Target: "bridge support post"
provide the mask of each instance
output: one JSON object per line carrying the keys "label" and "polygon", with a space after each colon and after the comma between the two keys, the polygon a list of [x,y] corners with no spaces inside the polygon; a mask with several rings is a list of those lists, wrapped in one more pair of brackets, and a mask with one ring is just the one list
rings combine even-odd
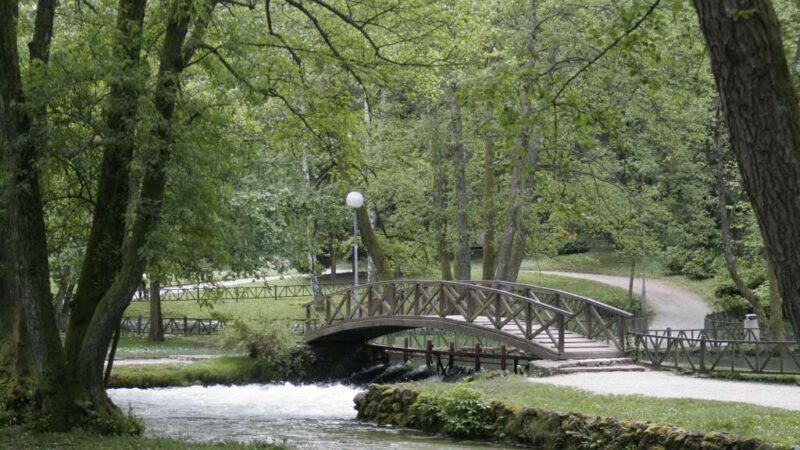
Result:
{"label": "bridge support post", "polygon": [[593,328],[592,305],[588,303],[586,305],[586,309],[587,317],[586,315],[587,325],[587,336],[589,339],[593,339]]}
{"label": "bridge support post", "polygon": [[621,316],[617,316],[618,326],[618,337],[620,345],[620,351],[625,352],[627,345],[627,341],[626,324],[625,319]]}
{"label": "bridge support post", "polygon": [[475,349],[475,373],[480,372],[481,368],[481,363],[480,359],[481,351],[481,346],[480,344],[476,344]]}
{"label": "bridge support post", "polygon": [[565,322],[564,315],[558,312],[557,317],[558,339],[558,346],[557,344],[558,351],[558,355],[561,356],[564,354],[565,346]]}
{"label": "bridge support post", "polygon": [[506,360],[507,350],[505,345],[501,345],[501,355],[500,362],[501,370],[504,371],[506,370]]}
{"label": "bridge support post", "polygon": [[404,341],[403,361],[406,364],[409,360],[409,355],[408,351],[409,345],[409,338],[405,336]]}

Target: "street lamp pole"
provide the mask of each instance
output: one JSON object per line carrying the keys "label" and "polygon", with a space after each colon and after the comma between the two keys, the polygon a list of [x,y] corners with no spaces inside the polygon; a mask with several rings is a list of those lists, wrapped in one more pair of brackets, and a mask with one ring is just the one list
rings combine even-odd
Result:
{"label": "street lamp pole", "polygon": [[352,209],[353,209],[353,234],[354,238],[353,245],[353,272],[354,276],[353,281],[353,295],[356,295],[356,291],[358,284],[358,237],[357,214],[356,210],[362,206],[364,201],[363,195],[357,191],[350,191],[346,197],[346,205]]}

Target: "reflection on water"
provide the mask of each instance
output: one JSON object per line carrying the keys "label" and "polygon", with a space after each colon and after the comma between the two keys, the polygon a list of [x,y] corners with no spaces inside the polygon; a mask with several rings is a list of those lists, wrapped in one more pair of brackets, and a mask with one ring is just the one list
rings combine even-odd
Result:
{"label": "reflection on water", "polygon": [[144,419],[150,436],[169,437],[192,441],[217,441],[234,440],[242,442],[257,441],[284,444],[290,448],[307,449],[353,449],[357,448],[408,449],[497,449],[506,447],[482,443],[456,442],[412,431],[376,426],[356,421],[353,399],[360,389],[339,384],[329,385],[294,385],[288,383],[268,385],[221,386],[150,389],[110,389],[109,394],[121,408],[131,407],[136,415]]}

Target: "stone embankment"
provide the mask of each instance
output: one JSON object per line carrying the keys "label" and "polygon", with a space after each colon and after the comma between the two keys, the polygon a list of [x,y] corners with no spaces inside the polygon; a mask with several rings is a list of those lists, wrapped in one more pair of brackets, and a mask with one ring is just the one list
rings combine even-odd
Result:
{"label": "stone embankment", "polygon": [[369,390],[358,395],[355,400],[359,419],[372,422],[422,430],[428,432],[441,433],[459,438],[484,439],[525,444],[544,449],[585,448],[607,448],[684,450],[761,450],[781,448],[752,439],[743,439],[730,434],[717,432],[706,434],[690,432],[675,426],[661,425],[643,421],[624,421],[613,418],[603,418],[574,413],[551,412],[529,407],[513,407],[495,401],[485,402],[473,391],[465,389],[454,395],[436,395],[396,386],[370,385]]}

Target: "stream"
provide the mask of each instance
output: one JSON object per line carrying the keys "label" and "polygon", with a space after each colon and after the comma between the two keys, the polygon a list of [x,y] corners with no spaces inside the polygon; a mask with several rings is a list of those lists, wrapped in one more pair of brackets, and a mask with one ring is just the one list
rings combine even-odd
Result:
{"label": "stream", "polygon": [[487,443],[455,441],[410,430],[378,426],[357,421],[353,398],[361,389],[341,384],[321,385],[297,385],[281,384],[234,386],[202,386],[150,389],[110,389],[109,394],[115,403],[124,409],[131,408],[134,414],[145,421],[147,428],[146,434],[155,437],[166,437],[195,442],[216,442],[227,441],[276,443],[295,449],[464,449],[495,449],[514,448]]}

